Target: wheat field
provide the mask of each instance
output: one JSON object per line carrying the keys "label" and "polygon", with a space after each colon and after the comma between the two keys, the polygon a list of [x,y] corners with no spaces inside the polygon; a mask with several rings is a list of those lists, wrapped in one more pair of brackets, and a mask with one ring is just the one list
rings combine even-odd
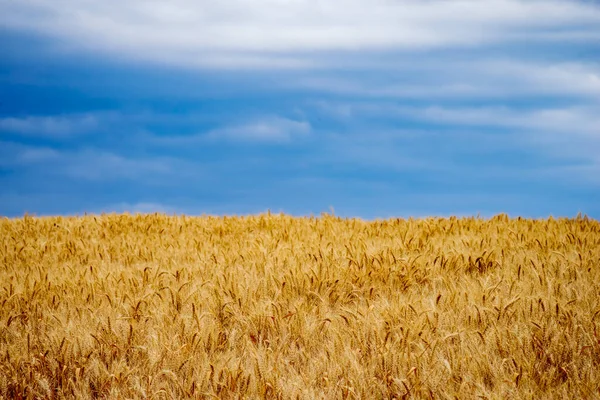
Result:
{"label": "wheat field", "polygon": [[269,213],[243,217],[198,217],[155,215],[110,215],[0,219],[0,399],[106,398],[111,399],[236,398],[327,399],[485,399],[600,398],[600,222],[586,217],[541,220],[511,219],[502,214],[493,218],[397,219],[366,221],[328,215],[301,218]]}

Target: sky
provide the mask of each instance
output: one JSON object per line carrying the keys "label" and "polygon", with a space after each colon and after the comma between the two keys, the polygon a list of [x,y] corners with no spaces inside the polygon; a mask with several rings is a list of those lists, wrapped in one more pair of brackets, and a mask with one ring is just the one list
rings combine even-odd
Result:
{"label": "sky", "polygon": [[491,216],[501,213],[532,218],[573,217],[579,213],[600,218],[600,1],[586,0],[185,0],[162,1],[0,0],[0,215],[10,217],[116,212],[203,215],[247,215],[268,211],[296,215],[319,215],[324,212],[346,217],[374,218],[446,216]]}

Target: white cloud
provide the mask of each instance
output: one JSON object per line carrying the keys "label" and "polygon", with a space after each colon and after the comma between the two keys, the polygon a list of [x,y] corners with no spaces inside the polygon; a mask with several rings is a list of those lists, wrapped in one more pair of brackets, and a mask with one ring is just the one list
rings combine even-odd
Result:
{"label": "white cloud", "polygon": [[[461,107],[444,105],[436,106],[404,106],[394,102],[330,102],[322,101],[315,104],[322,113],[342,118],[350,131],[327,136],[325,154],[329,157],[335,157],[336,161],[397,172],[426,171],[442,174],[454,172],[463,174],[466,179],[474,179],[482,174],[489,178],[504,180],[511,176],[517,179],[545,179],[550,181],[553,176],[557,181],[598,186],[600,173],[600,105],[552,107],[545,108],[540,106],[531,108],[501,106]],[[378,121],[383,118],[389,122],[383,127],[377,124],[365,127],[364,120]],[[416,120],[418,128],[414,130],[400,128],[404,126],[413,126]],[[396,126],[401,129],[392,130],[389,126]]]}
{"label": "white cloud", "polygon": [[409,118],[419,119],[428,122],[467,126],[498,127],[518,128],[525,130],[538,130],[544,134],[561,133],[568,135],[584,135],[591,138],[600,138],[600,108],[593,107],[540,108],[529,110],[521,108],[517,109],[505,107],[469,107],[455,108],[432,106],[423,108],[411,107],[395,107],[396,114]]}
{"label": "white cloud", "polygon": [[130,180],[143,179],[150,180],[173,173],[172,166],[169,159],[161,158],[143,158],[139,159],[127,157],[109,152],[89,149],[77,152],[68,153],[63,156],[63,168],[58,169],[64,174],[73,178],[96,181],[117,180]]}
{"label": "white cloud", "polygon": [[56,161],[60,159],[60,152],[49,147],[29,146],[7,141],[0,141],[0,166],[11,167],[19,166],[20,167],[28,166]]}
{"label": "white cloud", "polygon": [[88,133],[96,129],[99,125],[99,121],[96,115],[90,114],[81,114],[82,115],[46,116],[7,117],[0,118],[0,132],[7,132],[30,136],[45,136],[57,138],[62,138],[74,135]]}
{"label": "white cloud", "polygon": [[[158,135],[151,132],[145,132],[139,133],[136,140],[142,142],[146,145],[173,148],[181,148],[186,147],[191,148],[211,143],[223,142],[236,143],[277,144],[285,144],[309,135],[313,131],[309,121],[300,121],[272,115],[251,118],[219,127],[205,132],[188,134],[184,135],[180,134]],[[192,121],[194,117],[188,116]]]}
{"label": "white cloud", "polygon": [[317,2],[306,0],[181,0],[162,2],[144,0],[88,2],[73,0],[58,0],[51,2],[43,0],[0,0],[0,7],[3,16],[0,26],[5,28],[32,31],[57,38],[71,47],[93,51],[101,51],[133,58],[189,66],[200,65],[217,66],[221,65],[256,66],[277,64],[281,66],[302,66],[315,61],[315,52],[414,49],[480,45],[526,40],[592,40],[600,35],[600,9],[592,3],[563,0],[473,0],[431,1],[411,0],[394,1],[384,0],[324,0]]}
{"label": "white cloud", "polygon": [[168,214],[183,213],[183,211],[177,207],[155,202],[142,202],[132,203],[122,202],[103,207],[96,211],[91,212],[94,213],[113,213],[150,214],[155,213]]}
{"label": "white cloud", "polygon": [[27,164],[33,164],[54,161],[58,160],[60,157],[60,153],[52,148],[40,147],[42,148],[24,148],[18,155],[18,159],[20,163]]}
{"label": "white cloud", "polygon": [[596,99],[600,97],[600,68],[597,64],[568,62],[544,63],[512,59],[481,60],[485,55],[475,53],[470,61],[446,59],[442,56],[434,58],[415,55],[412,63],[400,62],[390,62],[387,68],[380,66],[369,73],[346,77],[324,74],[305,77],[286,83],[290,87],[299,87],[320,92],[373,98],[402,99],[456,99],[489,98],[493,99],[514,98],[528,96],[571,96]]}
{"label": "white cloud", "polygon": [[534,130],[548,135],[556,133],[571,135],[576,135],[600,139],[600,105],[591,104],[556,107],[546,107],[533,103],[528,107],[511,107],[502,105],[490,106],[466,106],[462,107],[442,105],[404,106],[397,103],[388,101],[370,102],[319,101],[313,103],[313,106],[325,113],[341,118],[351,119],[365,117],[378,117],[394,118],[399,121],[416,120],[426,123],[441,124],[451,127],[491,127],[512,128],[529,131]]}
{"label": "white cloud", "polygon": [[538,63],[509,60],[496,60],[484,62],[475,62],[472,73],[477,74],[480,81],[487,82],[496,82],[498,87],[503,84],[508,95],[517,94],[561,95],[589,95],[597,98],[600,94],[600,66],[596,63],[570,62],[556,62]]}
{"label": "white cloud", "polygon": [[219,140],[239,142],[278,143],[287,143],[298,137],[309,135],[312,126],[306,121],[297,121],[280,117],[264,117],[255,120],[235,125],[228,126],[211,131],[205,135],[206,139],[212,141],[221,141]]}
{"label": "white cloud", "polygon": [[90,148],[74,150],[59,150],[48,147],[28,145],[4,141],[0,141],[0,166],[11,168],[17,167],[28,170],[36,175],[51,176],[89,181],[96,181],[139,180],[146,183],[150,183],[176,177],[186,179],[192,176],[199,176],[198,171],[194,170],[193,166],[184,161],[169,157],[131,157],[104,150]]}

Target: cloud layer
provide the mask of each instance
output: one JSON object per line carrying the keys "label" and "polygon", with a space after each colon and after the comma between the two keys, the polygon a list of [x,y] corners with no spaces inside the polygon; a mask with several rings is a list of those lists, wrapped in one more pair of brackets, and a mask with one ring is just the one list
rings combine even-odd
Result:
{"label": "cloud layer", "polygon": [[321,65],[327,54],[334,52],[392,51],[406,49],[436,49],[448,47],[475,47],[501,43],[575,41],[592,41],[600,39],[600,10],[591,3],[561,0],[493,0],[483,1],[465,0],[443,1],[404,0],[400,1],[325,0],[317,2],[306,0],[233,0],[225,2],[214,0],[178,0],[165,3],[133,0],[124,3],[111,0],[100,2],[23,0],[19,1],[0,0],[3,16],[1,24],[4,28],[30,31],[61,40],[63,51],[100,51],[129,58],[186,66],[253,66],[300,67]]}

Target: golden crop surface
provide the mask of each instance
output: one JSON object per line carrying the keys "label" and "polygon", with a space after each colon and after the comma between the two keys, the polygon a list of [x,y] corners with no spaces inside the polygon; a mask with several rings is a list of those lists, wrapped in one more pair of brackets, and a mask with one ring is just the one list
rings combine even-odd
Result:
{"label": "golden crop surface", "polygon": [[538,220],[510,219],[502,214],[491,219],[465,218],[367,221],[324,215],[313,219],[268,214],[244,217],[198,217],[151,215],[104,215],[100,216],[0,219],[0,398],[271,398],[296,399],[484,398],[495,399],[600,398],[600,222],[587,218]]}

